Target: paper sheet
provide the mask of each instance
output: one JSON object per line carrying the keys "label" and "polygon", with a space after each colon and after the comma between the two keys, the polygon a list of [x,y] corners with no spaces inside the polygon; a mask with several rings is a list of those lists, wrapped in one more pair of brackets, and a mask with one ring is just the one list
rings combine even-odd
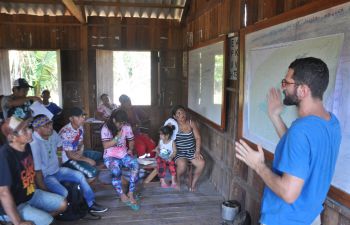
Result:
{"label": "paper sheet", "polygon": [[53,114],[41,103],[37,101],[35,101],[30,107],[30,108],[33,112],[33,117],[37,116],[35,115],[43,114],[47,116],[50,120],[52,120]]}

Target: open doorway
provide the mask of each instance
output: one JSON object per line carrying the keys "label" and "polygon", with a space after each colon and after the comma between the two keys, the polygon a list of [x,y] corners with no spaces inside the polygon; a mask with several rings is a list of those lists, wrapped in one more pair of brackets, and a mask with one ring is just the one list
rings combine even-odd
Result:
{"label": "open doorway", "polygon": [[121,94],[125,94],[130,97],[133,105],[146,106],[151,105],[151,51],[122,51],[96,50],[96,74],[97,104],[99,104],[101,94],[108,94],[114,103],[119,104],[118,100]]}
{"label": "open doorway", "polygon": [[120,95],[125,94],[131,98],[134,105],[151,105],[151,53],[144,51],[113,51],[113,66],[114,88],[113,93],[114,99],[118,99]]}
{"label": "open doorway", "polygon": [[8,50],[9,62],[10,80],[12,85],[13,81],[19,78],[23,78],[27,80],[29,84],[35,88],[30,89],[28,93],[29,97],[31,95],[40,96],[42,91],[46,89],[50,91],[51,95],[51,101],[56,103],[57,105],[62,106],[61,81],[60,66],[60,56],[59,51],[32,51]]}

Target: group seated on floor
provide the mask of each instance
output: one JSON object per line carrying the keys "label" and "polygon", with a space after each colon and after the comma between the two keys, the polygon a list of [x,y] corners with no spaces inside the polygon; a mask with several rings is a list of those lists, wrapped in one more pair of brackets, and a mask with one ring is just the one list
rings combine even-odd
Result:
{"label": "group seated on floor", "polygon": [[[108,95],[101,96],[105,108],[104,119],[104,124],[101,128],[101,138],[105,153],[84,148],[84,133],[83,125],[85,121],[85,113],[81,108],[75,107],[68,110],[69,122],[57,133],[53,128],[54,121],[50,116],[36,112],[34,117],[30,106],[35,101],[42,102],[38,97],[26,95],[31,87],[23,78],[15,81],[12,95],[4,97],[1,102],[2,110],[5,117],[1,125],[1,133],[3,137],[0,150],[0,200],[4,204],[0,206],[0,221],[10,221],[15,224],[19,223],[30,224],[30,222],[41,225],[51,224],[54,220],[54,216],[64,212],[67,208],[67,201],[68,191],[62,182],[70,182],[79,184],[90,213],[104,213],[109,209],[96,202],[94,193],[89,184],[95,180],[98,174],[98,165],[103,163],[108,169],[112,176],[112,185],[122,202],[136,212],[140,207],[140,202],[135,193],[136,184],[139,178],[139,166],[136,156],[144,156],[155,157],[157,162],[157,169],[161,188],[173,188],[180,191],[180,179],[186,170],[187,162],[191,162],[195,168],[193,179],[189,187],[189,191],[195,191],[198,179],[203,170],[205,163],[200,152],[200,134],[195,122],[187,118],[185,108],[177,105],[172,112],[171,117],[159,130],[159,142],[158,146],[147,134],[141,132],[140,126],[144,118],[132,105],[129,97],[125,95],[120,96],[120,107],[116,107],[109,102]],[[123,191],[122,182],[122,168],[129,168],[129,183],[128,190]],[[171,176],[171,186],[165,181],[166,168],[168,164]],[[49,91],[44,91],[42,95],[47,99],[43,101],[47,107],[50,94]],[[62,164],[57,156],[62,153]],[[57,109],[56,114],[62,111]]]}

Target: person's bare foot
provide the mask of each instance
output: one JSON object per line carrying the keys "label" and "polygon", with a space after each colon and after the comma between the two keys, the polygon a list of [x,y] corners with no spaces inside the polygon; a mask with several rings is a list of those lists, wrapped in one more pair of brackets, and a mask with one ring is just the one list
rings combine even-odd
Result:
{"label": "person's bare foot", "polygon": [[125,203],[125,202],[129,202],[130,200],[128,196],[123,193],[123,194],[120,195],[121,201]]}
{"label": "person's bare foot", "polygon": [[196,188],[194,187],[190,187],[189,190],[191,192],[196,192]]}
{"label": "person's bare foot", "polygon": [[128,196],[129,200],[132,204],[137,204],[137,202],[134,197],[133,194],[134,193],[129,192]]}

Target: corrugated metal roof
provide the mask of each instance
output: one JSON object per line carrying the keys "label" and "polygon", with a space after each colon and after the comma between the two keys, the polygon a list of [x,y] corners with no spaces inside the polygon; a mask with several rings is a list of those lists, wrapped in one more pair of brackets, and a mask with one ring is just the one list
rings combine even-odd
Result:
{"label": "corrugated metal roof", "polygon": [[87,17],[89,16],[112,17],[123,17],[146,18],[153,18],[175,20],[181,20],[182,15],[185,7],[186,0],[61,0],[63,1],[55,0],[10,0],[8,1],[0,1],[0,13],[7,14],[24,14],[40,16],[48,15],[49,16],[76,16],[77,10],[80,15]]}
{"label": "corrugated metal roof", "polygon": [[47,15],[52,16],[56,16],[71,15],[70,13],[64,5],[60,4],[31,4],[29,0],[28,3],[8,3],[0,2],[0,13],[7,14],[24,14],[42,16]]}

